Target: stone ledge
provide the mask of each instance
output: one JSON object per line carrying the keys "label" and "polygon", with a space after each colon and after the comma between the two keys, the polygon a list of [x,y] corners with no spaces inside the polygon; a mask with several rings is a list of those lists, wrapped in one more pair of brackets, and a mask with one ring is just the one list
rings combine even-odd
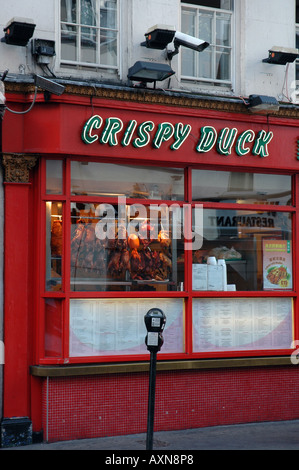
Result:
{"label": "stone ledge", "polygon": [[[254,367],[285,366],[293,366],[289,356],[285,357],[272,357],[242,358],[219,359],[168,361],[157,361],[157,371],[177,371],[192,370],[211,369],[234,368]],[[149,372],[149,362],[134,363],[118,363],[100,364],[78,365],[44,366],[30,366],[30,374],[37,377],[67,377],[74,376],[95,375]]]}

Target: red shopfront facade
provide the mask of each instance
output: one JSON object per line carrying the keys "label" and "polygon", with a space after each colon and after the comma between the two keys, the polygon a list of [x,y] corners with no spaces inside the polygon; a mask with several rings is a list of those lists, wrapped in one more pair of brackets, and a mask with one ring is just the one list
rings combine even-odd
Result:
{"label": "red shopfront facade", "polygon": [[[28,417],[34,433],[43,433],[43,439],[49,441],[146,432],[149,356],[144,343],[145,332],[144,315],[152,307],[160,307],[166,315],[163,347],[158,355],[155,430],[163,430],[260,421],[297,419],[299,415],[296,391],[299,380],[297,369],[298,307],[298,196],[297,113],[286,106],[276,115],[266,117],[249,114],[243,103],[167,96],[154,92],[67,87],[65,94],[45,102],[41,93],[30,113],[18,115],[6,112],[3,124],[3,151],[5,204],[4,227],[5,241],[4,304],[5,350],[3,418]],[[20,110],[26,107],[33,95],[8,91],[8,106]]]}

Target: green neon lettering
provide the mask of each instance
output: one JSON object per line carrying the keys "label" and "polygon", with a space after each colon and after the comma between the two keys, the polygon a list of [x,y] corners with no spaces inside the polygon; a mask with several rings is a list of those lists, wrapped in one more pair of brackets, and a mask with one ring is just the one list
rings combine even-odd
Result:
{"label": "green neon lettering", "polygon": [[217,133],[216,131],[213,127],[207,126],[201,128],[201,139],[196,149],[198,151],[196,152],[205,153],[211,150],[215,144],[217,137]]}
{"label": "green neon lettering", "polygon": [[154,138],[153,142],[153,146],[158,149],[161,146],[162,142],[167,141],[171,138],[174,133],[174,126],[170,123],[165,122],[160,124],[159,123],[158,129]]}
{"label": "green neon lettering", "polygon": [[225,128],[221,130],[217,143],[217,152],[223,155],[230,155],[231,153],[231,149],[233,145],[236,138],[238,132],[236,128],[231,129],[227,128]]}
{"label": "green neon lettering", "polygon": [[245,146],[246,143],[251,143],[254,141],[255,137],[255,132],[252,130],[247,130],[241,134],[238,139],[236,145],[236,151],[237,155],[242,156],[246,155],[250,152],[250,148]]}
{"label": "green neon lettering", "polygon": [[102,144],[107,144],[108,142],[110,146],[115,146],[118,144],[117,135],[122,129],[123,127],[123,122],[118,118],[112,117],[106,119],[106,125],[102,134],[100,141]]}
{"label": "green neon lettering", "polygon": [[182,123],[179,123],[175,125],[174,136],[175,140],[174,144],[172,144],[170,148],[173,150],[178,150],[190,134],[192,128],[189,124],[184,126]]}
{"label": "green neon lettering", "polygon": [[93,135],[92,133],[93,129],[98,129],[101,127],[103,120],[99,115],[94,115],[86,122],[83,128],[81,136],[82,140],[85,144],[91,144],[95,142],[99,138],[97,134]]}
{"label": "green neon lettering", "polygon": [[260,155],[260,157],[265,157],[269,156],[268,145],[271,141],[273,137],[273,132],[267,132],[263,130],[258,133],[258,136],[255,142],[252,152],[253,155]]}
{"label": "green neon lettering", "polygon": [[130,144],[132,137],[137,125],[137,121],[135,120],[131,120],[125,132],[121,143],[123,146],[127,146]]}
{"label": "green neon lettering", "polygon": [[138,131],[138,136],[137,138],[133,140],[133,146],[139,148],[146,146],[149,142],[150,141],[150,137],[149,133],[153,130],[155,126],[153,122],[151,121],[145,121],[139,126]]}

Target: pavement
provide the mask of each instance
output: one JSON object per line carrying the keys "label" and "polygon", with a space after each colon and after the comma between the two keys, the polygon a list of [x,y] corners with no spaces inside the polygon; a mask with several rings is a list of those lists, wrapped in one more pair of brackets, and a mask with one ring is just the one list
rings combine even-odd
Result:
{"label": "pavement", "polygon": [[[188,455],[192,456],[192,451],[203,450],[299,450],[299,420],[286,421],[255,423],[224,426],[220,426],[174,431],[167,431],[155,432],[153,438],[153,452],[159,451],[160,454],[176,454],[171,451],[188,451]],[[2,448],[1,450],[65,450],[69,451],[76,450],[94,450],[107,451],[107,455],[114,458],[121,457],[123,451],[132,451],[132,455],[140,455],[146,448],[146,434],[105,437],[48,443],[46,442],[13,448]],[[126,452],[123,455],[131,455]]]}

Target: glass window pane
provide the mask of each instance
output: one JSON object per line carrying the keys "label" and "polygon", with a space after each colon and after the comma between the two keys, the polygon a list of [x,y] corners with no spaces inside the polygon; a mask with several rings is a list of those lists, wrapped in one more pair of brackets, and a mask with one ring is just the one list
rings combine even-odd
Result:
{"label": "glass window pane", "polygon": [[[208,79],[213,77],[213,62],[212,60],[214,47],[210,45],[210,47],[206,49],[200,53],[200,57],[198,60],[198,71],[197,76],[199,77]],[[194,54],[198,54],[196,51]]]}
{"label": "glass window pane", "polygon": [[94,28],[90,28],[84,27],[82,28],[81,29],[81,59],[84,63],[85,62],[95,63],[97,59],[96,59],[97,37],[97,30]]}
{"label": "glass window pane", "polygon": [[76,0],[61,0],[61,21],[69,23],[76,23],[76,16],[77,12],[76,5]]}
{"label": "glass window pane", "polygon": [[106,28],[115,29],[117,28],[117,4],[116,0],[105,1],[101,0],[101,16],[100,23],[102,28]]}
{"label": "glass window pane", "polygon": [[62,288],[61,281],[62,283],[62,263],[63,241],[62,210],[62,202],[47,202],[46,205],[46,291],[60,291]]}
{"label": "glass window pane", "polygon": [[223,15],[217,14],[216,19],[216,37],[217,45],[229,47],[231,44],[231,32],[230,15]]}
{"label": "glass window pane", "polygon": [[183,290],[184,274],[183,243],[180,238],[181,234],[181,209],[176,207],[171,210],[165,205],[147,207],[140,204],[132,206],[124,205],[71,203],[71,289],[75,291],[156,291]]}
{"label": "glass window pane", "polygon": [[82,25],[86,25],[95,26],[96,24],[96,1],[94,0],[81,0],[81,13],[80,22]]}
{"label": "glass window pane", "polygon": [[60,160],[46,160],[46,194],[63,194],[63,162]]}
{"label": "glass window pane", "polygon": [[100,41],[100,47],[101,63],[106,65],[117,66],[117,32],[113,31],[105,30],[101,29],[100,36],[101,34]]}
{"label": "glass window pane", "polygon": [[292,205],[291,192],[291,176],[287,175],[276,175],[232,172],[223,172],[204,170],[194,170],[192,173],[192,199],[195,201],[226,202],[244,204],[261,204],[288,205]]}
{"label": "glass window pane", "polygon": [[220,80],[229,80],[230,78],[230,51],[227,49],[221,48],[217,48],[216,51],[216,78]]}
{"label": "glass window pane", "polygon": [[137,167],[128,165],[106,164],[91,162],[81,162],[73,161],[71,164],[71,194],[76,195],[109,196],[113,197],[122,196],[129,198],[177,200],[184,200],[184,169],[144,167]]}
{"label": "glass window pane", "polygon": [[196,10],[192,10],[185,8],[187,9],[182,9],[182,31],[193,36],[195,35],[196,13]]}
{"label": "glass window pane", "polygon": [[211,44],[212,42],[213,44],[213,13],[209,13],[203,10],[199,10],[198,15],[198,33],[200,38],[203,39]]}
{"label": "glass window pane", "polygon": [[62,357],[62,303],[60,300],[52,299],[46,299],[45,302],[45,357]]}
{"label": "glass window pane", "polygon": [[192,77],[196,76],[196,70],[195,51],[185,48],[185,50],[181,49],[181,59],[182,75]]}
{"label": "glass window pane", "polygon": [[[148,354],[145,344],[146,329],[144,322],[144,316],[153,306],[153,299],[113,299],[70,299],[70,357],[117,355]],[[163,332],[164,343],[160,353],[179,353],[185,351],[184,338],[184,301],[180,299],[171,299],[155,298],[154,305],[162,310],[166,317],[166,323]]]}
{"label": "glass window pane", "polygon": [[292,221],[291,214],[282,212],[270,212],[212,209],[203,209],[203,243],[201,248],[193,252],[193,290],[235,290],[239,291],[288,290],[293,289],[292,276]]}
{"label": "glass window pane", "polygon": [[62,59],[73,61],[77,61],[77,28],[74,26],[66,25],[62,25],[61,40],[61,55]]}

